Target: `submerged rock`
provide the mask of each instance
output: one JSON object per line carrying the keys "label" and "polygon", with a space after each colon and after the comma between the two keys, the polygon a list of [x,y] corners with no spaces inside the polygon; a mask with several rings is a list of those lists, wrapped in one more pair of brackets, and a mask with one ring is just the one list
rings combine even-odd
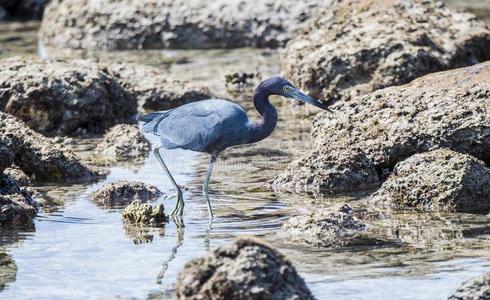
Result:
{"label": "submerged rock", "polygon": [[17,182],[12,178],[4,174],[0,174],[0,223],[15,223],[22,224],[31,221],[37,214],[38,206],[31,196],[28,191],[18,186]]}
{"label": "submerged rock", "polygon": [[372,206],[377,207],[388,207],[399,210],[438,211],[452,211],[483,212],[490,211],[490,169],[486,167],[484,163],[473,157],[445,149],[441,149],[415,155],[397,164],[391,175],[371,198]]}
{"label": "submerged rock", "polygon": [[363,234],[366,229],[366,225],[353,216],[352,208],[347,205],[328,210],[322,209],[292,217],[284,223],[279,235],[285,242],[289,243],[320,247],[339,247],[356,244],[365,244],[367,241]]}
{"label": "submerged rock", "polygon": [[142,203],[136,199],[124,209],[123,214],[123,221],[134,224],[153,225],[153,226],[162,225],[166,222],[166,217],[164,212],[164,208],[163,204],[159,204],[155,206],[150,206],[152,205]]}
{"label": "submerged rock", "polygon": [[461,287],[459,287],[455,293],[448,298],[448,300],[486,300],[490,299],[490,272],[469,280],[463,283]]}
{"label": "submerged rock", "polygon": [[151,145],[140,131],[136,125],[124,124],[118,124],[111,128],[104,136],[103,140],[96,146],[96,151],[105,157],[112,161],[125,161],[135,159],[144,159],[151,149]]}
{"label": "submerged rock", "polygon": [[40,181],[79,182],[84,182],[91,181],[100,177],[95,171],[84,165],[74,153],[63,148],[58,144],[54,143],[53,140],[33,131],[19,121],[13,116],[0,112],[0,145],[4,145],[14,156],[13,163],[21,169],[24,173],[30,177]]}
{"label": "submerged rock", "polygon": [[[328,161],[328,155],[335,156],[340,151],[348,153],[360,148],[381,177],[387,176],[396,164],[414,154],[440,148],[447,148],[474,156],[490,164],[490,106],[487,101],[490,94],[490,62],[469,67],[431,74],[415,80],[407,85],[383,89],[361,97],[348,103],[339,103],[336,114],[320,113],[314,121],[312,133],[315,138],[316,147],[304,156],[301,170],[318,169],[318,163],[324,160]],[[361,164],[365,156],[352,156],[350,165],[355,166]],[[325,165],[320,174],[337,171],[332,167]]]}
{"label": "submerged rock", "polygon": [[490,31],[483,22],[478,21],[473,14],[451,11],[440,1],[409,0],[405,1],[370,1],[349,0],[337,1],[323,10],[309,25],[288,44],[283,56],[284,74],[312,96],[332,102],[342,99],[347,100],[385,87],[403,84],[428,73],[470,65],[490,59]]}
{"label": "submerged rock", "polygon": [[122,181],[118,181],[104,185],[92,194],[92,198],[99,206],[110,207],[127,205],[135,200],[142,202],[146,202],[155,200],[162,195],[162,192],[155,186],[140,182]]}
{"label": "submerged rock", "polygon": [[15,116],[37,131],[50,135],[64,135],[101,133],[114,124],[125,121],[136,113],[136,101],[125,92],[118,82],[102,71],[98,69],[97,64],[84,60],[68,62],[52,61],[42,61],[19,58],[13,58],[0,61],[0,109]]}
{"label": "submerged rock", "polygon": [[41,37],[46,43],[62,48],[76,48],[109,50],[123,49],[174,48],[234,48],[251,46],[256,47],[279,47],[285,44],[291,37],[315,12],[315,8],[325,5],[330,1],[310,0],[303,1],[285,0],[272,0],[256,1],[226,0],[207,1],[193,0],[151,0],[137,1],[125,0],[121,1],[103,0],[96,1],[84,0],[53,0],[46,9],[41,28]]}
{"label": "submerged rock", "polygon": [[220,247],[210,252],[205,256],[189,261],[179,274],[176,289],[176,299],[182,299],[306,299],[314,299],[303,280],[297,273],[293,265],[281,254],[270,246],[255,238],[237,238],[232,244]]}
{"label": "submerged rock", "polygon": [[15,282],[16,278],[17,270],[17,266],[15,262],[12,257],[8,254],[4,252],[0,252],[0,292],[5,289],[6,286],[11,283]]}
{"label": "submerged rock", "polygon": [[152,67],[135,64],[121,63],[114,63],[106,65],[102,65],[112,78],[116,79],[125,90],[138,102],[139,112],[164,110],[171,109],[184,104],[200,100],[213,98],[214,96],[207,87],[202,86],[185,81],[181,81],[171,77],[167,74],[164,74],[156,68]]}
{"label": "submerged rock", "polygon": [[359,149],[338,149],[334,151],[327,151],[324,149],[316,149],[313,152],[289,165],[285,170],[275,177],[272,185],[275,191],[279,191],[295,193],[302,193],[317,194],[335,192],[344,192],[362,190],[377,185],[379,182],[378,173],[364,153]]}

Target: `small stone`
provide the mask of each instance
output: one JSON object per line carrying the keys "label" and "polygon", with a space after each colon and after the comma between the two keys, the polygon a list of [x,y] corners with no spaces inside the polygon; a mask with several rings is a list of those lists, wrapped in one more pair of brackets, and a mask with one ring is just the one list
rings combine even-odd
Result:
{"label": "small stone", "polygon": [[104,185],[92,194],[92,200],[102,207],[114,207],[127,205],[135,200],[142,202],[154,201],[163,194],[157,187],[140,182],[122,181],[122,180]]}
{"label": "small stone", "polygon": [[346,204],[340,207],[331,209],[321,209],[295,216],[286,221],[283,225],[279,235],[283,240],[289,243],[309,246],[334,248],[343,246],[364,244],[369,240],[364,238],[363,234],[366,229],[366,225],[353,216],[353,210]]}
{"label": "small stone", "polygon": [[130,223],[134,224],[153,225],[153,226],[162,225],[166,222],[166,217],[164,212],[164,208],[163,204],[159,204],[155,206],[150,206],[152,205],[142,203],[136,199],[124,209],[123,213],[123,217],[124,221]]}
{"label": "small stone", "polygon": [[140,131],[136,125],[124,124],[118,124],[113,127],[105,134],[103,139],[97,146],[96,151],[111,161],[125,161],[135,159],[145,159],[151,149],[151,145]]}
{"label": "small stone", "polygon": [[275,300],[286,299],[314,299],[302,278],[298,275],[293,265],[279,252],[259,239],[248,237],[236,238],[233,243],[215,249],[209,252],[205,256],[191,260],[179,274],[176,289],[176,299],[212,299],[216,300],[235,299],[271,299]]}
{"label": "small stone", "polygon": [[5,223],[22,225],[29,222],[37,215],[38,207],[37,203],[32,198],[29,192],[18,186],[17,182],[12,178],[6,175],[0,174],[0,223]]}
{"label": "small stone", "polygon": [[490,300],[490,273],[485,273],[485,274],[469,280],[465,282],[459,287],[455,293],[448,298],[448,300]]}

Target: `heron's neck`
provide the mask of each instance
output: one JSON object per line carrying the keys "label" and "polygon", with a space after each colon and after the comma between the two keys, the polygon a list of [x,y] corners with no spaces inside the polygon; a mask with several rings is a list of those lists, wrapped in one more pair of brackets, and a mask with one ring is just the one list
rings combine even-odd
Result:
{"label": "heron's neck", "polygon": [[274,106],[270,103],[268,98],[270,94],[261,90],[257,90],[254,96],[254,103],[255,107],[262,117],[262,120],[255,122],[251,122],[249,126],[250,133],[248,142],[253,143],[261,140],[265,138],[271,134],[275,128],[277,123],[278,117],[277,112]]}

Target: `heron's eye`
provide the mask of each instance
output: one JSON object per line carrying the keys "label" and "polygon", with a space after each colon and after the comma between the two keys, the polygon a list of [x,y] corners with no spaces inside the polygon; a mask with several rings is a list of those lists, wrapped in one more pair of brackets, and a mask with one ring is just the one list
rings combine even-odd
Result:
{"label": "heron's eye", "polygon": [[289,93],[293,91],[293,88],[291,86],[287,86],[287,85],[283,87],[283,90],[285,93]]}

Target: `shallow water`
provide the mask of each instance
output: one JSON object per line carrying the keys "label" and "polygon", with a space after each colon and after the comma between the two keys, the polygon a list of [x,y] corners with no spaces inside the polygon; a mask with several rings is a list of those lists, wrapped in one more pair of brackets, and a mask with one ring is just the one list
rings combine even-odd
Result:
{"label": "shallow water", "polygon": [[[180,150],[165,151],[164,157],[177,181],[187,188],[183,195],[186,202],[184,220],[185,228],[179,228],[171,221],[163,228],[144,228],[122,224],[121,209],[101,209],[90,200],[90,194],[103,184],[121,179],[143,181],[157,186],[166,193],[170,193],[171,186],[152,155],[141,164],[112,166],[106,179],[95,184],[70,186],[39,186],[47,202],[32,228],[19,232],[0,229],[0,254],[6,253],[7,262],[0,256],[0,299],[106,299],[115,297],[145,299],[171,299],[178,272],[187,261],[204,253],[211,248],[227,243],[239,235],[255,235],[267,239],[292,261],[318,299],[444,299],[466,279],[490,270],[490,216],[463,214],[441,215],[396,215],[390,223],[373,225],[376,235],[388,242],[381,246],[350,247],[333,250],[317,249],[283,244],[276,234],[281,225],[289,216],[312,206],[327,206],[335,202],[347,202],[363,211],[363,195],[320,199],[274,194],[267,188],[267,182],[293,159],[308,149],[310,143],[309,130],[312,117],[318,110],[279,99],[273,99],[279,110],[280,120],[277,129],[271,137],[255,145],[237,147],[224,152],[211,179],[211,197],[216,218],[209,229],[205,203],[200,192],[200,186],[207,164],[207,156]],[[234,71],[260,72],[263,77],[278,73],[280,69],[277,51],[242,49],[236,50],[123,52],[107,54],[93,54],[56,51],[56,57],[89,56],[103,60],[132,61],[154,65],[175,76],[207,84],[218,94],[235,99],[249,111],[254,109],[248,97],[235,98],[224,90],[224,75]],[[34,24],[16,36],[5,25],[0,25],[0,56],[36,55]],[[87,157],[97,140],[83,140],[75,148],[81,156]],[[174,201],[164,201],[163,197],[157,201],[164,203],[167,211],[173,209]],[[42,54],[53,58],[54,53],[45,48]]]}

